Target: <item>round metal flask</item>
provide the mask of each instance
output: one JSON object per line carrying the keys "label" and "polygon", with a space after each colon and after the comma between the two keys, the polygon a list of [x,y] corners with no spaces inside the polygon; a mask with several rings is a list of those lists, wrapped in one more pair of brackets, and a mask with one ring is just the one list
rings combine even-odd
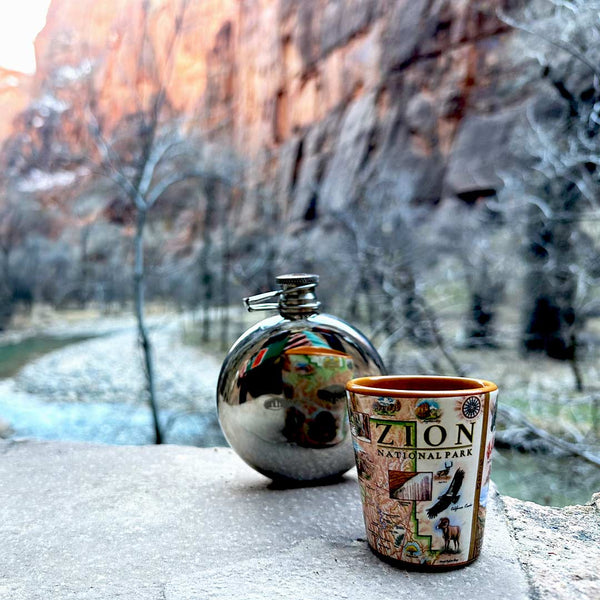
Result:
{"label": "round metal flask", "polygon": [[229,445],[253,468],[274,480],[313,481],[331,479],[341,475],[355,464],[346,408],[345,383],[355,377],[380,374],[384,372],[382,360],[367,338],[351,325],[333,316],[319,313],[320,304],[314,292],[320,277],[313,274],[291,274],[277,277],[280,290],[243,299],[249,310],[278,310],[280,314],[263,320],[249,329],[235,342],[224,361],[218,381],[217,398],[219,420]]}

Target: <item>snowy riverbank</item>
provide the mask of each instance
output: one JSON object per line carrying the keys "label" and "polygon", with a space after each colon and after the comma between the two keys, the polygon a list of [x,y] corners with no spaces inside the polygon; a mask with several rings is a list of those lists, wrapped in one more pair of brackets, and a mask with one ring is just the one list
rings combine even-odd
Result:
{"label": "snowy riverbank", "polygon": [[[61,335],[100,335],[95,338],[65,346],[30,362],[12,379],[0,380],[0,418],[11,426],[17,437],[82,440],[122,444],[143,444],[152,442],[151,416],[145,400],[143,371],[134,325],[129,318],[112,320],[97,327],[83,323],[60,329]],[[182,342],[182,318],[152,318],[152,337],[156,367],[156,386],[167,442],[200,445],[222,444],[223,440],[216,422],[214,402],[220,359]]]}

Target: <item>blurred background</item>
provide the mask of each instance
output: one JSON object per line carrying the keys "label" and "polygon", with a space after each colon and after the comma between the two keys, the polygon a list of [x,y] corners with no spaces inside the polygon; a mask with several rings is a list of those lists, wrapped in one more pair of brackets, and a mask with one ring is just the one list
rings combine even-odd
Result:
{"label": "blurred background", "polygon": [[600,3],[581,0],[185,0],[31,0],[22,12],[4,7],[0,77],[0,437],[77,440],[122,444],[174,443],[206,446],[225,444],[215,417],[215,386],[221,362],[230,344],[258,317],[243,313],[240,297],[273,289],[277,274],[302,271],[320,274],[319,297],[327,311],[346,319],[369,335],[393,373],[456,374],[490,379],[501,387],[498,440],[492,476],[503,493],[553,506],[587,502],[600,487],[600,291]]}

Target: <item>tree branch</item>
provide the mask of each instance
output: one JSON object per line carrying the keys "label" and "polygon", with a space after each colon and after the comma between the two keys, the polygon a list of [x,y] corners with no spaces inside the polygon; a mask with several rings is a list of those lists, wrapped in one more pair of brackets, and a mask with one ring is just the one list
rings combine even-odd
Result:
{"label": "tree branch", "polygon": [[498,412],[510,420],[519,423],[537,437],[548,442],[553,446],[558,448],[570,454],[578,456],[595,465],[600,467],[600,457],[577,445],[566,441],[533,424],[516,408],[499,405]]}
{"label": "tree branch", "polygon": [[497,13],[498,18],[510,26],[514,28],[539,38],[551,45],[564,51],[576,59],[589,68],[594,75],[597,83],[600,79],[600,71],[595,64],[588,59],[585,55],[570,44],[559,40],[554,39],[544,33],[514,19],[503,11],[499,9]]}
{"label": "tree branch", "polygon": [[144,166],[141,177],[137,189],[141,196],[145,197],[150,187],[157,166],[168,151],[176,145],[183,143],[181,139],[167,138],[153,145]]}
{"label": "tree branch", "polygon": [[179,173],[175,173],[169,177],[166,177],[157,183],[148,193],[145,197],[145,202],[150,209],[165,192],[167,189],[176,184],[189,179],[211,179],[223,182],[227,185],[233,185],[233,180],[225,176],[220,176],[211,171],[199,170],[193,170]]}

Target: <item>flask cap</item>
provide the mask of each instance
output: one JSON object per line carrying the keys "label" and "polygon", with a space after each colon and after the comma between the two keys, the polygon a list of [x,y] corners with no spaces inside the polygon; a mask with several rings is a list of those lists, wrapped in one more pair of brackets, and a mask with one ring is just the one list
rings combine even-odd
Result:
{"label": "flask cap", "polygon": [[321,303],[316,299],[315,289],[320,277],[316,274],[296,273],[277,276],[276,281],[282,289],[244,298],[244,303],[249,311],[270,310],[278,309],[281,315],[288,318],[301,318],[308,315],[318,313]]}
{"label": "flask cap", "polygon": [[276,283],[283,287],[286,286],[302,286],[310,284],[314,284],[316,286],[319,282],[319,275],[315,274],[299,273],[292,274],[287,274],[276,276]]}

